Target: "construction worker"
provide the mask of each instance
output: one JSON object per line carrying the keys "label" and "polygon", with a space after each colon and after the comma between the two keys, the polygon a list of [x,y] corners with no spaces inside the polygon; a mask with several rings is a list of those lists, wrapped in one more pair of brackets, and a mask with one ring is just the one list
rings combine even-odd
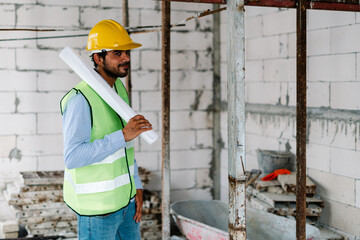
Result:
{"label": "construction worker", "polygon": [[[140,222],[142,215],[142,185],[138,175],[138,170],[134,154],[134,139],[141,133],[152,129],[151,123],[139,114],[126,122],[109,107],[86,82],[82,81],[67,93],[60,102],[63,122],[65,170],[64,177],[64,201],[70,208],[76,212],[78,220],[78,239],[109,240],[113,239],[132,240],[140,239]],[[91,51],[91,57],[96,70],[102,77],[120,96],[123,100],[129,103],[127,92],[120,78],[127,76],[130,62],[129,53],[130,49],[139,48],[141,44],[133,42],[124,28],[114,20],[103,20],[96,24],[89,33],[86,51]]]}

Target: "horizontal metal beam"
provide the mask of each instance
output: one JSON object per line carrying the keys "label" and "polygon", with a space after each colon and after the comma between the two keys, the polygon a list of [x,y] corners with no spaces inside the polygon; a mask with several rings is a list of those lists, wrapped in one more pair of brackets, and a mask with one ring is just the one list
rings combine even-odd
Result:
{"label": "horizontal metal beam", "polygon": [[[306,9],[321,10],[347,11],[360,12],[360,0],[333,0],[321,1],[306,1]],[[245,5],[248,6],[270,7],[287,8],[296,8],[298,2],[294,0],[245,0]],[[163,1],[182,2],[203,3],[222,4],[226,4],[227,0],[161,0]]]}
{"label": "horizontal metal beam", "polygon": [[[306,4],[306,8],[308,9],[319,10],[327,10],[348,11],[352,11],[356,12],[360,11],[360,3],[353,0],[345,0],[341,2],[339,2],[335,0],[331,1],[327,1],[307,1]],[[268,7],[291,8],[296,8],[297,4],[297,2],[293,0],[245,0],[245,5],[250,6]]]}
{"label": "horizontal metal beam", "polygon": [[227,2],[227,0],[161,0],[164,1],[179,2],[186,2],[199,3],[203,3],[218,4],[226,4]]}

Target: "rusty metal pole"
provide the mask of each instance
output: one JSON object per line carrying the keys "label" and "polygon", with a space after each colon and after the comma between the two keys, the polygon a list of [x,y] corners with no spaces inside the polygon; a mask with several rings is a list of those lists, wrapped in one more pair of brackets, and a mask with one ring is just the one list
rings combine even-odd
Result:
{"label": "rusty metal pole", "polygon": [[307,83],[306,74],[306,60],[307,54],[306,50],[307,46],[306,37],[306,0],[298,0],[297,11],[297,107],[296,105],[297,123],[296,135],[297,147],[296,157],[297,165],[297,177],[296,200],[296,240],[306,240],[306,166],[306,123],[307,119],[306,112]]}
{"label": "rusty metal pole", "polygon": [[162,240],[170,240],[170,9],[170,2],[162,2]]}
{"label": "rusty metal pole", "polygon": [[[128,74],[126,78],[126,83],[125,83],[128,94],[130,106],[131,106],[132,100],[132,92],[131,75],[131,61],[130,61],[128,70]],[[129,15],[128,0],[123,0],[123,21],[124,27],[129,27]],[[130,57],[131,59],[131,56]]]}
{"label": "rusty metal pole", "polygon": [[246,208],[245,183],[246,179],[244,166],[245,158],[245,139],[246,135],[245,122],[245,48],[244,13],[244,0],[228,0],[227,5],[228,41],[227,52],[227,71],[228,121],[228,168],[229,190],[229,209],[228,228],[230,240],[246,240]]}

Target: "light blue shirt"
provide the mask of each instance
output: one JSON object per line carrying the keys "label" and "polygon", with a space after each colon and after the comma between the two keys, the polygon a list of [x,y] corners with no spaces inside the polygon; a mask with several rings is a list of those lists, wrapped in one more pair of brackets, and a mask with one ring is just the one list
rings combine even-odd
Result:
{"label": "light blue shirt", "polygon": [[[106,136],[102,139],[95,140],[90,143],[91,135],[91,118],[90,107],[85,97],[81,94],[75,94],[68,102],[63,114],[64,153],[65,163],[66,168],[71,169],[86,166],[100,161],[119,150],[120,148],[124,148],[126,145],[122,130],[117,131]],[[136,189],[142,189],[142,184],[138,174],[138,168],[135,158],[134,160],[134,178]]]}

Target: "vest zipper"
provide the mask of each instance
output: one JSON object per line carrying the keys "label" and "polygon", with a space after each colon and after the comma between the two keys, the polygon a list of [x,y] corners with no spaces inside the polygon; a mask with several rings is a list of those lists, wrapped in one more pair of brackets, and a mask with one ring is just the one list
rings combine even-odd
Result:
{"label": "vest zipper", "polygon": [[[127,154],[127,149],[125,146],[125,155],[126,161],[128,172],[130,184],[131,187],[130,192],[130,200],[131,198],[131,197],[133,186],[131,179],[131,175],[129,167],[128,159]],[[120,121],[121,122],[123,129],[124,127],[124,123],[123,123],[121,118],[119,115]]]}
{"label": "vest zipper", "polygon": [[[133,186],[131,179],[131,176],[129,166],[127,154],[127,149],[125,146],[125,155],[126,161],[128,172],[130,184],[131,187],[130,192],[130,200],[131,198],[131,197]],[[125,126],[123,122],[121,117],[118,115],[119,118],[122,126],[123,129]],[[119,94],[118,91],[116,84],[114,82],[114,85],[113,85],[117,94]]]}

